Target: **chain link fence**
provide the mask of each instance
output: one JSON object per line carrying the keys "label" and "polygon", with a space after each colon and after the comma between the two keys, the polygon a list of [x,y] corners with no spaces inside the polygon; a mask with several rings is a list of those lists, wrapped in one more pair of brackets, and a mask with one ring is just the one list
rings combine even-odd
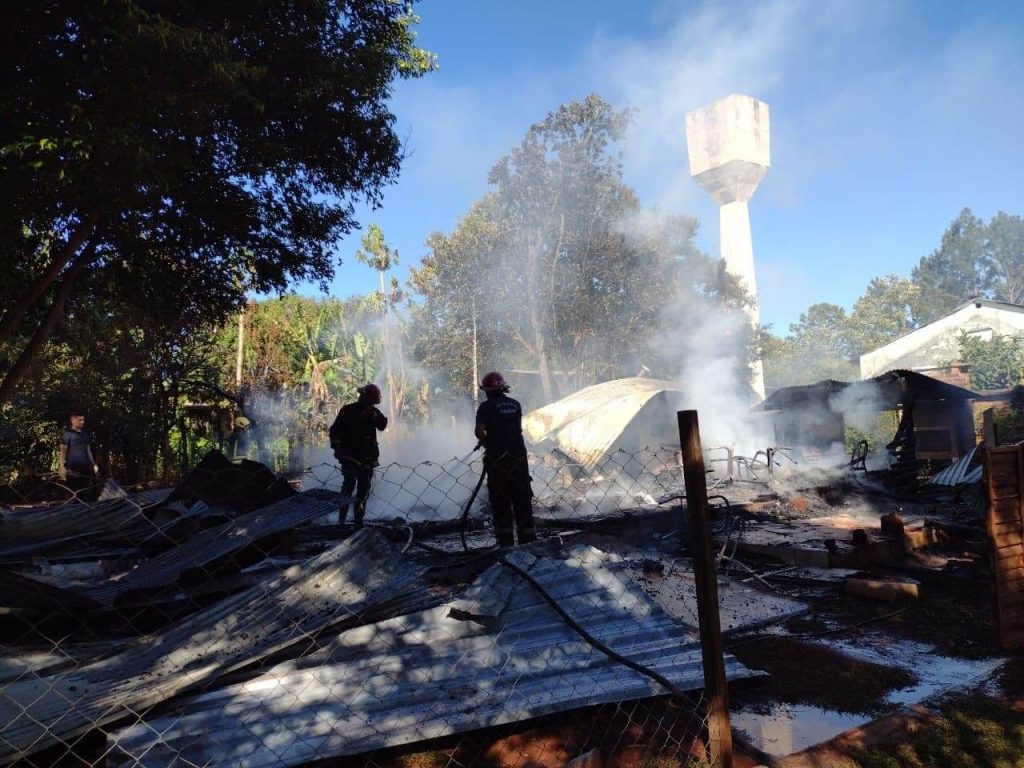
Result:
{"label": "chain link fence", "polygon": [[[538,540],[528,546],[497,548],[481,457],[377,467],[362,527],[339,523],[339,510],[352,500],[340,493],[340,468],[326,463],[284,480],[257,463],[210,455],[174,488],[126,492],[111,481],[77,489],[54,478],[30,489],[0,488],[0,764],[26,766],[359,766],[419,768],[587,765],[620,768],[668,768],[709,765],[711,753],[695,586],[682,534],[683,479],[678,447],[610,454],[589,470],[557,453],[529,457]],[[725,657],[726,676],[732,680],[753,674],[732,657]]]}

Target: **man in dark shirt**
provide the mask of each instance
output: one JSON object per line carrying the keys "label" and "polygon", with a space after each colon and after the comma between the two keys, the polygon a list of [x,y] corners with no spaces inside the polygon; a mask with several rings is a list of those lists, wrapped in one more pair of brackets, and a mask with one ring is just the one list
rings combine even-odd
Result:
{"label": "man in dark shirt", "polygon": [[506,547],[515,545],[515,533],[518,532],[518,544],[525,544],[537,540],[532,510],[532,493],[526,449],[522,431],[522,409],[519,402],[507,396],[509,388],[500,373],[492,372],[486,375],[480,385],[488,398],[479,406],[476,417],[475,435],[485,448],[485,463],[490,503],[496,538],[499,546]]}
{"label": "man in dark shirt", "polygon": [[[379,449],[376,432],[386,429],[388,420],[376,407],[381,401],[381,392],[378,386],[371,383],[359,389],[359,399],[342,407],[329,431],[330,443],[335,456],[341,466],[343,477],[341,492],[350,498],[355,490],[355,527],[362,527],[365,510],[374,471],[379,462]],[[339,511],[339,523],[345,524],[350,504],[345,503]]]}
{"label": "man in dark shirt", "polygon": [[58,476],[83,501],[94,501],[98,496],[97,484],[99,468],[92,454],[90,436],[84,429],[85,417],[81,412],[73,411],[69,414],[69,428],[62,435],[59,447]]}

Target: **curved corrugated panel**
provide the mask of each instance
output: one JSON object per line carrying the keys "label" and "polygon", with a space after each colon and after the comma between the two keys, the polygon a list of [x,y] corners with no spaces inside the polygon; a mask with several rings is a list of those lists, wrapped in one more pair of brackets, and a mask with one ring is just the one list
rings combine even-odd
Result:
{"label": "curved corrugated panel", "polygon": [[611,448],[648,402],[663,391],[681,394],[670,382],[644,378],[625,378],[590,386],[551,404],[531,412],[524,417],[523,426],[526,437],[532,442],[537,443],[549,440],[560,450],[587,470],[591,470]]}
{"label": "curved corrugated panel", "polygon": [[[337,758],[597,705],[665,695],[663,686],[614,660],[583,640],[518,573],[497,564],[461,597],[441,607],[388,620],[341,633],[320,652],[280,664],[250,681],[178,701],[177,706],[111,734],[108,765],[154,768],[231,765],[252,768],[284,768],[326,758]],[[703,687],[701,644],[624,574],[616,556],[581,546],[561,556],[538,558],[521,549],[506,557],[531,575],[586,632],[628,659],[658,672],[686,691]],[[758,675],[727,654],[724,667],[729,681]]]}

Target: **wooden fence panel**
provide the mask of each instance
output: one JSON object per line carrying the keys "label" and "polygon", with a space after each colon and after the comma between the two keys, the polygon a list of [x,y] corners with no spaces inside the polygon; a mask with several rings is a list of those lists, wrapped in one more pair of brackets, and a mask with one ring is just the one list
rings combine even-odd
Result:
{"label": "wooden fence panel", "polygon": [[995,597],[995,612],[1000,642],[1004,649],[1012,650],[1024,647],[1024,446],[1002,446],[985,449],[985,477],[988,493],[987,535],[989,540]]}

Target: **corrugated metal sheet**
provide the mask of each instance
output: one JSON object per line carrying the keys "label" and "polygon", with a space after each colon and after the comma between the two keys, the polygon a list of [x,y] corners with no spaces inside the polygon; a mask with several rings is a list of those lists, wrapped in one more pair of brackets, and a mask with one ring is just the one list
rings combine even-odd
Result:
{"label": "corrugated metal sheet", "polygon": [[36,614],[46,614],[63,611],[80,612],[94,611],[101,607],[98,602],[77,592],[50,584],[44,581],[36,579],[11,571],[0,569],[0,606],[17,609]]}
{"label": "corrugated metal sheet", "polygon": [[551,404],[525,415],[523,421],[524,434],[532,442],[537,443],[550,440],[564,453],[588,470],[592,469],[614,444],[637,415],[654,397],[664,392],[682,397],[682,393],[669,382],[644,378],[625,378],[590,386]]}
{"label": "corrugated metal sheet", "polygon": [[953,486],[978,482],[982,479],[983,469],[980,462],[972,469],[970,465],[975,459],[980,446],[975,446],[965,455],[929,480],[931,484],[946,486]]}
{"label": "corrugated metal sheet", "polygon": [[175,547],[142,563],[119,578],[97,586],[79,590],[86,596],[101,604],[113,604],[118,597],[126,593],[157,589],[174,584],[183,572],[208,566],[216,560],[264,538],[304,524],[337,509],[343,497],[340,493],[314,488],[216,526],[202,531]]}
{"label": "corrugated metal sheet", "polygon": [[128,497],[114,498],[89,504],[75,500],[57,506],[35,507],[20,509],[0,509],[0,557],[10,558],[40,551],[51,551],[57,547],[64,547],[71,542],[97,536],[114,534],[137,522],[148,524],[144,510],[158,502],[149,503],[153,494],[145,493],[138,498]]}
{"label": "corrugated metal sheet", "polygon": [[323,554],[195,614],[165,632],[136,641],[123,652],[64,674],[41,677],[33,675],[0,689],[0,760],[26,756],[61,741],[65,742],[90,729],[137,713],[178,693],[213,681],[220,675],[264,657],[344,619],[359,625],[359,615],[377,603],[394,600],[400,594],[414,592],[424,569],[411,564],[379,533],[365,529]]}
{"label": "corrugated metal sheet", "polygon": [[[145,721],[112,735],[110,764],[156,766],[205,765],[292,766],[316,759],[361,753],[597,704],[641,698],[666,693],[655,681],[615,662],[583,641],[516,572],[498,564],[484,574],[463,598],[442,607],[344,632],[323,652],[277,666],[257,679],[180,702],[179,713]],[[508,556],[531,573],[574,619],[612,649],[661,673],[686,690],[703,687],[700,645],[620,572],[615,558],[590,548],[579,548],[567,559],[536,559],[524,550]],[[755,675],[730,655],[726,664],[729,679]]]}

